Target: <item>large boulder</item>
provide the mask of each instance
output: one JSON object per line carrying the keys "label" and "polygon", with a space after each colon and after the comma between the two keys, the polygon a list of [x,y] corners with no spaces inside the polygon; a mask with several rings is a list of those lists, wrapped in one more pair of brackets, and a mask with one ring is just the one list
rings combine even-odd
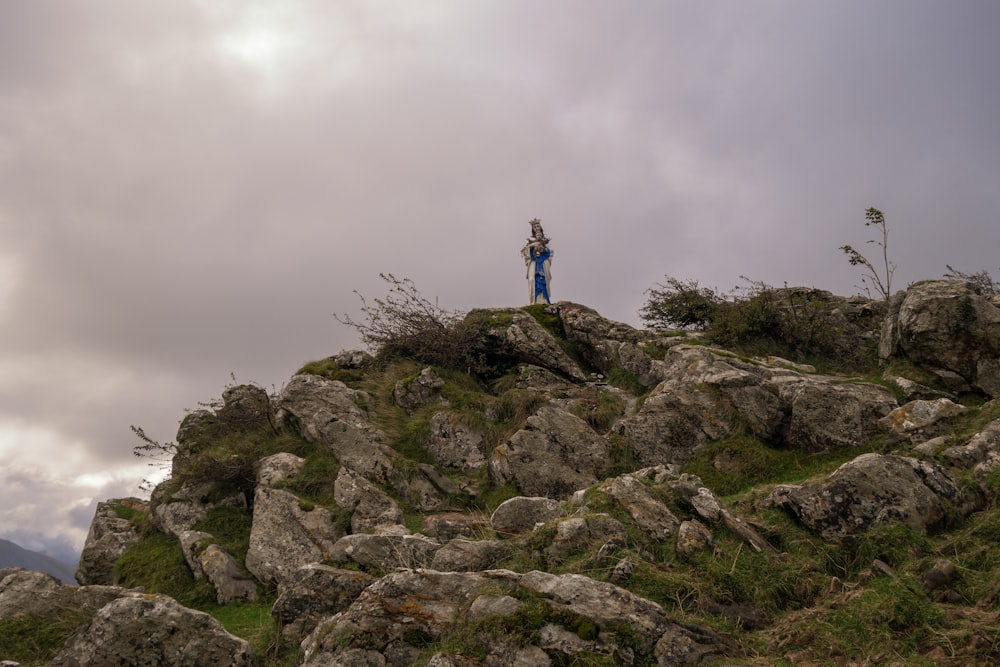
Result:
{"label": "large boulder", "polygon": [[206,613],[187,609],[167,596],[132,593],[118,598],[98,610],[93,619],[74,634],[50,663],[49,667],[102,667],[108,665],[124,665],[170,667],[250,667],[257,665],[257,659],[249,643],[228,633],[219,622]]}
{"label": "large boulder", "polygon": [[14,567],[0,568],[0,619],[29,616],[50,622],[62,612],[68,611],[92,614],[108,603],[126,593],[125,589],[115,586],[93,585],[74,586],[61,584],[58,579],[44,572]]}
{"label": "large boulder", "polygon": [[566,353],[552,334],[547,330],[530,314],[520,309],[510,311],[512,320],[504,333],[504,340],[511,348],[515,357],[520,361],[541,366],[575,381],[586,381],[586,376],[578,364]]}
{"label": "large boulder", "polygon": [[134,498],[129,498],[99,502],[84,545],[75,575],[77,582],[82,585],[103,584],[112,584],[115,563],[128,547],[139,540],[139,536],[131,521],[120,515],[119,508],[123,507],[132,511],[149,512],[147,504]]}
{"label": "large boulder", "polygon": [[307,373],[293,376],[282,392],[278,402],[280,419],[293,423],[304,438],[313,443],[323,442],[323,428],[332,421],[341,421],[358,428],[367,427],[367,413],[363,406],[368,404],[370,398],[366,393],[349,388],[342,382]]}
{"label": "large boulder", "polygon": [[279,624],[286,639],[299,644],[316,626],[322,618],[333,615],[349,606],[365,588],[375,581],[373,577],[360,571],[340,569],[317,563],[303,566],[279,585],[277,598],[270,613]]}
{"label": "large boulder", "polygon": [[148,512],[149,508],[143,501],[132,498],[97,503],[97,509],[91,522],[76,571],[76,581],[82,585],[95,584],[111,584],[114,579],[115,564],[129,546],[139,541],[139,534],[130,521],[119,514],[119,508],[123,506],[134,511]]}
{"label": "large boulder", "polygon": [[334,546],[328,560],[345,563],[352,562],[364,567],[388,570],[399,568],[412,568],[428,566],[441,546],[438,542],[422,535],[376,534],[354,534],[344,536]]}
{"label": "large boulder", "polygon": [[579,489],[594,484],[608,466],[608,454],[606,442],[583,420],[563,410],[547,405],[539,408],[534,415],[528,418],[524,427],[494,451],[489,463],[490,477],[499,485],[514,484],[523,494],[563,499]]}
{"label": "large boulder", "polygon": [[487,463],[487,445],[483,433],[469,426],[459,413],[451,411],[441,411],[432,416],[429,423],[429,431],[425,447],[433,459],[442,466],[458,469],[467,472],[477,472]]}
{"label": "large boulder", "polygon": [[346,468],[341,468],[334,485],[334,498],[338,506],[351,514],[351,532],[358,533],[372,531],[389,526],[398,526],[404,523],[403,513],[398,504],[390,496],[360,475]]}
{"label": "large boulder", "polygon": [[939,464],[901,456],[870,453],[862,455],[843,465],[822,482],[802,486],[780,485],[772,492],[772,501],[789,511],[808,528],[830,540],[841,541],[885,524],[902,523],[917,531],[928,532],[943,526],[949,516],[968,513],[976,507],[977,498],[971,496]]}
{"label": "large boulder", "polygon": [[637,467],[647,467],[665,464],[683,463],[688,460],[697,448],[709,441],[725,437],[732,432],[731,412],[715,392],[695,386],[661,384],[659,388],[645,400],[637,413],[619,421],[611,431],[616,434],[622,436]]}
{"label": "large boulder", "polygon": [[236,559],[217,544],[211,544],[200,555],[200,567],[205,576],[217,591],[217,602],[221,605],[237,602],[252,602],[258,600],[257,584],[246,572]]}
{"label": "large boulder", "polygon": [[[348,608],[320,623],[302,645],[302,666],[412,664],[420,655],[420,647],[453,630],[465,628],[486,658],[481,662],[459,657],[434,656],[430,665],[550,665],[554,659],[571,664],[577,654],[603,654],[617,663],[639,664],[692,665],[737,652],[735,644],[706,628],[670,620],[662,607],[614,585],[581,575],[555,575],[535,571],[523,575],[504,570],[462,573],[420,570],[392,572],[367,588]],[[523,627],[523,641],[494,630],[506,624],[538,623],[537,628]]]}
{"label": "large boulder", "polygon": [[183,532],[192,530],[195,525],[206,517],[211,509],[222,506],[245,508],[247,504],[244,494],[238,491],[215,501],[217,486],[214,482],[184,483],[178,485],[174,479],[169,479],[155,487],[151,495],[150,508],[152,523],[157,530],[178,539]]}
{"label": "large boulder", "polygon": [[953,390],[962,390],[961,385],[954,385],[954,376],[992,397],[1000,396],[1000,311],[988,297],[978,293],[971,283],[948,280],[916,283],[893,298],[882,332],[879,349],[880,358],[902,356],[935,373]]}
{"label": "large boulder", "polygon": [[500,504],[494,511],[490,519],[491,526],[499,534],[516,534],[531,531],[539,524],[543,524],[560,516],[562,512],[561,504],[556,500],[545,497],[530,497],[518,496],[507,500]]}
{"label": "large boulder", "polygon": [[279,583],[291,575],[303,565],[326,560],[332,552],[334,543],[343,535],[343,531],[333,520],[329,511],[324,508],[307,504],[288,491],[260,486],[255,495],[253,519],[246,562],[247,569],[263,583]]}
{"label": "large boulder", "polygon": [[787,446],[800,450],[814,452],[848,448],[860,445],[868,436],[877,431],[877,422],[898,406],[894,396],[885,388],[874,384],[857,382],[842,383],[812,381],[783,384],[779,390],[779,395],[790,407],[790,415],[785,438]]}

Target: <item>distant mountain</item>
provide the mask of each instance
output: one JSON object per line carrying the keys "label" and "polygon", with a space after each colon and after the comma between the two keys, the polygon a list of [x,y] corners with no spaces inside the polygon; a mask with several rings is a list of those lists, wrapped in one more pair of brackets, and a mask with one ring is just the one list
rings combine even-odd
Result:
{"label": "distant mountain", "polygon": [[0,539],[0,568],[7,567],[19,567],[46,572],[54,576],[65,584],[76,584],[75,574],[75,566],[62,562],[43,553],[28,550],[8,540]]}

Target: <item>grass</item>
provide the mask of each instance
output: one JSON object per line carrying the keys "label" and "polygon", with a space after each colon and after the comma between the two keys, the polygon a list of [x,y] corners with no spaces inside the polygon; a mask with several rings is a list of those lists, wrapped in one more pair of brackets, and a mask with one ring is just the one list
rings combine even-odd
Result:
{"label": "grass", "polygon": [[94,614],[77,607],[67,606],[49,614],[43,615],[24,615],[5,618],[0,618],[0,659],[26,664],[47,664],[57,655],[67,640],[78,628],[91,620]]}

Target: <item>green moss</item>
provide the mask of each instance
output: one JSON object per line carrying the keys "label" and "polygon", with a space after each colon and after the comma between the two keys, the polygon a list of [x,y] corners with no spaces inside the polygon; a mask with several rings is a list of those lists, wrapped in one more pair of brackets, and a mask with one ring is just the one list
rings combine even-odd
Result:
{"label": "green moss", "polygon": [[244,561],[249,547],[249,539],[252,522],[252,514],[247,508],[228,506],[217,506],[211,508],[204,519],[195,524],[194,529],[211,534],[218,545],[240,562]]}
{"label": "green moss", "polygon": [[364,371],[359,369],[345,369],[341,367],[331,358],[309,362],[303,365],[295,374],[308,374],[315,375],[329,379],[341,381],[348,385],[352,385],[362,379],[364,375]]}
{"label": "green moss", "polygon": [[89,622],[94,615],[78,608],[64,607],[49,615],[25,615],[8,618],[0,618],[0,658],[26,664],[48,664],[61,649],[68,638],[81,626]]}

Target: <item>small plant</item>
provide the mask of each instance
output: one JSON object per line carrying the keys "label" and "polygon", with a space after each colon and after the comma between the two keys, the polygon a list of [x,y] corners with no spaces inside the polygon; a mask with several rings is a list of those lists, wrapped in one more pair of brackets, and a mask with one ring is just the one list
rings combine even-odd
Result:
{"label": "small plant", "polygon": [[463,312],[444,309],[422,296],[412,280],[397,278],[391,274],[380,274],[381,278],[390,285],[387,297],[373,300],[371,304],[359,293],[364,321],[355,320],[348,315],[333,315],[340,322],[355,329],[363,342],[381,362],[394,357],[410,358],[425,364],[464,371],[479,375],[491,375],[495,373],[489,350],[485,350],[481,344],[488,321],[481,313],[467,316]]}
{"label": "small plant", "polygon": [[891,284],[896,265],[889,261],[887,248],[888,238],[888,229],[882,211],[871,207],[866,210],[866,227],[873,226],[880,229],[882,240],[872,239],[866,242],[878,244],[882,251],[882,261],[878,268],[866,257],[849,245],[839,247],[848,256],[851,266],[862,266],[867,271],[862,277],[863,290],[870,296],[872,287],[884,300],[888,301],[891,295]]}
{"label": "small plant", "polygon": [[946,265],[948,271],[942,277],[952,280],[961,280],[972,284],[977,293],[984,295],[991,295],[1000,294],[1000,284],[995,281],[986,270],[983,270],[969,274],[958,270],[949,265]]}

